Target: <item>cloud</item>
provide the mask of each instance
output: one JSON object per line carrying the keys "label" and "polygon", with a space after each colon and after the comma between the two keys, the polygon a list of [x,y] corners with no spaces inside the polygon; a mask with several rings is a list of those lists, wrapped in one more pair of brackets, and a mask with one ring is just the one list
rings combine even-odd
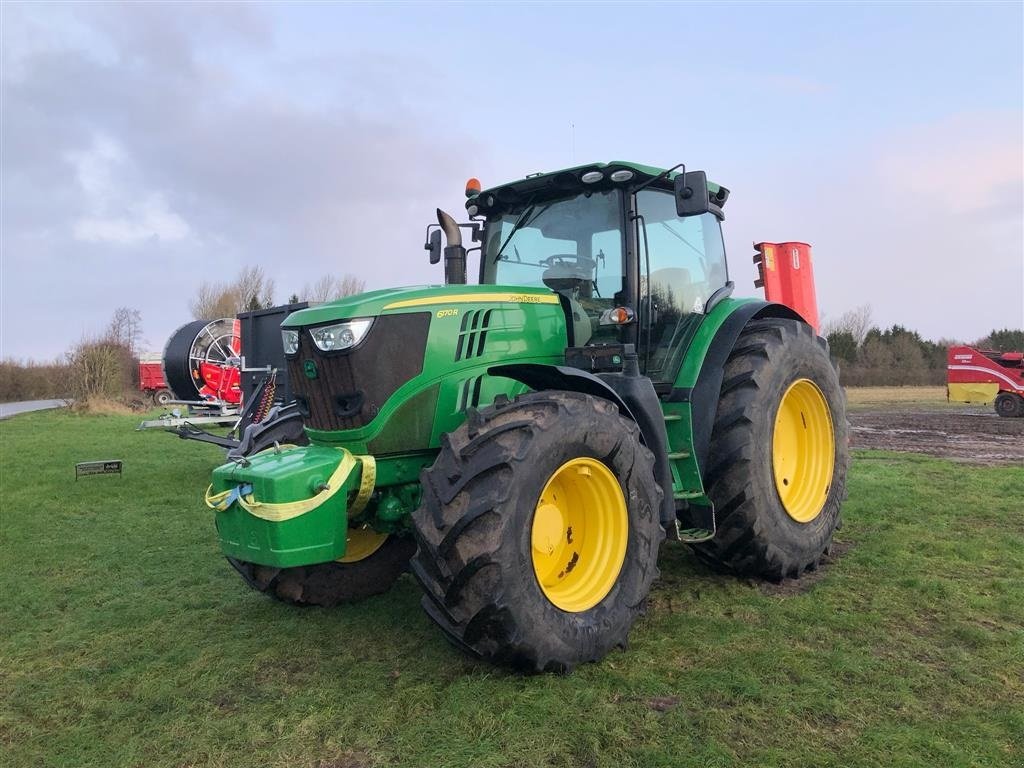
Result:
{"label": "cloud", "polygon": [[118,245],[133,245],[152,239],[173,242],[187,237],[190,233],[189,225],[178,215],[169,209],[166,201],[160,194],[153,194],[141,203],[127,206],[127,215],[120,217],[89,216],[78,219],[74,225],[74,235],[76,239],[88,242],[106,242]]}
{"label": "cloud", "polygon": [[104,242],[117,245],[135,245],[153,239],[173,242],[188,237],[191,231],[186,221],[171,209],[163,193],[156,191],[137,191],[122,183],[117,175],[127,163],[124,151],[115,141],[105,136],[98,136],[90,150],[83,152],[69,152],[66,157],[75,170],[78,182],[85,195],[84,205],[91,213],[77,219],[72,226],[75,239],[87,242]]}
{"label": "cloud", "polygon": [[[431,64],[388,52],[318,56],[318,67],[279,48],[265,10],[253,6],[99,5],[4,8],[2,99],[5,117],[2,148],[3,350],[4,355],[43,357],[59,354],[82,333],[104,326],[114,306],[135,303],[142,309],[146,332],[156,349],[176,326],[188,319],[188,302],[201,280],[227,280],[245,265],[260,264],[281,289],[279,300],[321,274],[354,272],[372,287],[439,279],[419,249],[428,216],[436,204],[460,205],[452,179],[479,149],[470,138],[414,109],[413,101],[389,98],[403,87],[396,73],[413,65],[420,83],[429,81]],[[14,332],[16,319],[31,312],[40,325],[32,341]],[[63,318],[35,311],[41,298],[70,310]]]}

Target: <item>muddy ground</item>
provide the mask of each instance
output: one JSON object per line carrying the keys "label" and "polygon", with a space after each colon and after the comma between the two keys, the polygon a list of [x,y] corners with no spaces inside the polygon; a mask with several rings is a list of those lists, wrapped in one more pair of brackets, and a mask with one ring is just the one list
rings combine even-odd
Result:
{"label": "muddy ground", "polygon": [[991,406],[949,406],[941,407],[907,404],[880,406],[863,406],[849,409],[848,415],[851,426],[851,446],[855,448],[912,452],[980,465],[1016,465],[1024,467],[1024,418],[999,418]]}

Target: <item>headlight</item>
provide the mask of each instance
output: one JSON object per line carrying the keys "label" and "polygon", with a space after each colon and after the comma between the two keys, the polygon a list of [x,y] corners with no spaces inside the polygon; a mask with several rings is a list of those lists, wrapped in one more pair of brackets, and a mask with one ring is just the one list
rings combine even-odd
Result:
{"label": "headlight", "polygon": [[366,334],[372,322],[372,318],[366,318],[328,326],[323,326],[310,329],[310,334],[314,342],[319,349],[325,352],[343,350],[354,346],[359,343]]}
{"label": "headlight", "polygon": [[290,355],[294,354],[298,351],[299,337],[299,333],[297,330],[287,329],[282,329],[282,339],[284,351],[286,355]]}

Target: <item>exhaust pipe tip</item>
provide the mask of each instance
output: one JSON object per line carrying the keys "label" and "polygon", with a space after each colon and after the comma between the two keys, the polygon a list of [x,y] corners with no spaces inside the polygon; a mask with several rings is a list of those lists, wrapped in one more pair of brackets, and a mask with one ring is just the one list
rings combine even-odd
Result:
{"label": "exhaust pipe tip", "polygon": [[457,247],[462,246],[461,231],[457,223],[454,218],[444,211],[439,208],[436,211],[438,222],[445,235],[448,247]]}
{"label": "exhaust pipe tip", "polygon": [[445,212],[438,208],[437,213],[438,222],[445,235],[447,244],[444,250],[445,268],[445,284],[467,284],[466,269],[466,249],[462,246],[461,230],[454,218]]}

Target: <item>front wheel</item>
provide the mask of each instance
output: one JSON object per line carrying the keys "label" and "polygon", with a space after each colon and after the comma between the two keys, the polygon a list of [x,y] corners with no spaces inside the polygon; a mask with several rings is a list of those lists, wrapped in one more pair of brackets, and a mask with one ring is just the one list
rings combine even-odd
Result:
{"label": "front wheel", "polygon": [[717,532],[713,540],[692,546],[701,560],[739,574],[776,580],[800,576],[805,570],[814,569],[829,548],[840,519],[848,462],[847,429],[844,395],[826,349],[806,323],[783,319],[752,320],[741,334],[727,362],[713,429],[704,485],[716,508]]}
{"label": "front wheel", "polygon": [[439,457],[422,478],[423,500],[412,519],[418,547],[410,568],[424,590],[423,608],[454,644],[479,657],[525,671],[568,671],[582,662],[597,661],[615,647],[624,645],[657,573],[656,559],[664,533],[659,521],[661,490],[654,479],[652,454],[640,442],[638,428],[607,401],[572,392],[530,393],[471,414],[462,426],[445,437]]}
{"label": "front wheel", "polygon": [[1001,417],[1006,417],[1010,418],[1024,416],[1024,399],[1015,393],[1005,392],[1001,392],[997,397],[994,405],[996,413]]}
{"label": "front wheel", "polygon": [[387,591],[405,570],[414,548],[411,538],[382,534],[365,527],[349,530],[346,556],[336,562],[285,568],[268,567],[227,557],[229,562],[250,587],[280,601],[291,604],[330,607],[340,604],[355,602]]}

